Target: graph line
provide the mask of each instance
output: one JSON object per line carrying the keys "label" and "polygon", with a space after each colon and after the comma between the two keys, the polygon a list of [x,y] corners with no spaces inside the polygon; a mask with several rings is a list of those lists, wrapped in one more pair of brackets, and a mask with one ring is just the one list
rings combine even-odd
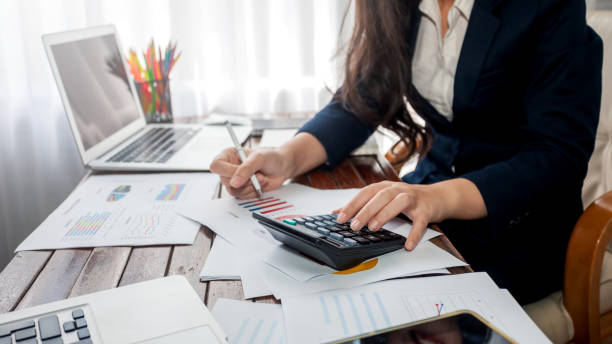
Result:
{"label": "graph line", "polygon": [[355,322],[356,322],[359,333],[363,333],[363,327],[357,311],[357,309],[354,302],[351,294],[348,294],[346,295],[350,305],[355,318]]}
{"label": "graph line", "polygon": [[371,321],[373,330],[377,330],[378,329],[375,318],[373,314],[370,306],[368,301],[367,300],[366,296],[362,293],[360,293],[361,298],[365,308]]}
{"label": "graph line", "polygon": [[380,309],[382,315],[384,320],[385,320],[387,326],[391,327],[391,323],[381,299],[379,294],[377,293],[379,292],[374,292],[373,294],[376,299]]}
{"label": "graph line", "polygon": [[319,297],[322,309],[323,309],[325,321],[328,325],[329,323],[330,325],[331,321],[328,309],[323,296],[321,296]]}
{"label": "graph line", "polygon": [[344,316],[340,303],[338,295],[334,295],[333,297],[338,313],[340,319],[344,334],[348,334],[348,329],[345,317]]}
{"label": "graph line", "polygon": [[247,319],[244,319],[234,340],[233,341],[234,343],[238,343],[244,332],[250,319],[249,318],[245,318]]}
{"label": "graph line", "polygon": [[262,325],[264,321],[263,319],[260,319],[255,328],[253,332],[249,341],[249,344],[253,344],[258,335]]}
{"label": "graph line", "polygon": [[270,328],[266,337],[264,341],[264,344],[269,344],[275,332],[276,326],[277,328],[278,322],[276,321],[274,321]]}

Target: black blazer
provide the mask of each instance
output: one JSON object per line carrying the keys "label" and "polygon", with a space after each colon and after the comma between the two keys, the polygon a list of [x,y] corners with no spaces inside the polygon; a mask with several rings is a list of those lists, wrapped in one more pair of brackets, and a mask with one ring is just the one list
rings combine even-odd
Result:
{"label": "black blazer", "polygon": [[[529,303],[561,289],[566,247],[573,227],[582,211],[581,188],[593,148],[599,113],[601,92],[602,42],[595,32],[586,25],[585,0],[475,0],[457,67],[454,86],[453,121],[449,122],[420,96],[423,109],[420,114],[434,131],[434,145],[412,174],[402,177],[408,183],[431,183],[451,178],[467,178],[477,186],[485,201],[489,217],[476,221],[444,221],[440,226],[474,269],[487,271],[500,287],[509,289],[521,303]],[[332,101],[300,130],[314,135],[326,148],[329,166],[335,165],[366,140],[374,129],[361,121],[336,101]],[[421,14],[417,11],[412,31],[407,39],[413,47]]]}

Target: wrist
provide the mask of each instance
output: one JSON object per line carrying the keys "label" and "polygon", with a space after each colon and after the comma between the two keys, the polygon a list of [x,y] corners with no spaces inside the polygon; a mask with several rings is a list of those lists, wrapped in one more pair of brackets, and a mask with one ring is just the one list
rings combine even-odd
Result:
{"label": "wrist", "polygon": [[297,164],[295,151],[289,147],[284,145],[276,149],[280,160],[281,171],[281,175],[286,179],[292,178],[296,176]]}

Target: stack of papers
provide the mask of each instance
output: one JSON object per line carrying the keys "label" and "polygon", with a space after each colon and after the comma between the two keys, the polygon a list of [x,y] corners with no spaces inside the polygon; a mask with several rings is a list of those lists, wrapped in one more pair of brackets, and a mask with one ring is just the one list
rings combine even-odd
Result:
{"label": "stack of papers", "polygon": [[[243,201],[227,198],[187,204],[180,209],[180,213],[207,226],[218,234],[213,244],[210,256],[205,263],[201,276],[202,280],[229,279],[241,277],[245,298],[273,295],[279,299],[295,295],[356,286],[393,278],[427,274],[446,274],[449,267],[466,265],[460,260],[427,241],[440,234],[428,228],[421,243],[411,252],[399,250],[371,259],[360,269],[350,272],[339,272],[328,266],[314,261],[275,240],[265,228],[252,218],[252,212],[246,208],[249,201]],[[275,206],[259,210],[277,218],[296,217],[325,214],[345,204],[357,193],[358,189],[328,190],[319,190],[296,184],[290,184],[264,195],[272,199]],[[404,236],[408,236],[412,225],[402,220],[397,219],[386,224],[385,228]]]}
{"label": "stack of papers", "polygon": [[516,342],[523,343],[551,343],[548,339],[531,320],[507,290],[499,289],[485,272],[455,275],[386,281],[353,288],[297,296],[284,299],[281,306],[223,299],[218,300],[212,312],[233,343],[243,342],[256,343],[323,343],[342,339],[438,316],[457,311],[471,311],[479,315]]}
{"label": "stack of papers", "polygon": [[196,203],[203,199],[211,199],[218,185],[218,177],[212,174],[200,173],[177,173],[175,174],[127,174],[92,176],[75,190],[48,218],[17,247],[15,251],[108,246],[136,246],[170,244],[192,244],[199,228],[199,224],[177,214],[176,209],[185,204]]}

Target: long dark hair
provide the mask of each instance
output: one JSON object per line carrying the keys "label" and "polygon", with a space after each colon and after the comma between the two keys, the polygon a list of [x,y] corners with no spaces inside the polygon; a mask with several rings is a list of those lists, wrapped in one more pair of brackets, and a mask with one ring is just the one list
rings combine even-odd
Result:
{"label": "long dark hair", "polygon": [[422,157],[431,146],[432,136],[429,128],[415,122],[407,110],[404,99],[408,101],[418,113],[420,108],[412,83],[412,55],[407,39],[411,33],[412,21],[419,1],[413,0],[355,0],[355,23],[346,54],[344,82],[335,97],[340,100],[345,108],[352,112],[362,120],[374,126],[381,125],[395,132],[400,138],[398,144],[403,142],[408,149],[402,160],[406,160],[416,152]]}

